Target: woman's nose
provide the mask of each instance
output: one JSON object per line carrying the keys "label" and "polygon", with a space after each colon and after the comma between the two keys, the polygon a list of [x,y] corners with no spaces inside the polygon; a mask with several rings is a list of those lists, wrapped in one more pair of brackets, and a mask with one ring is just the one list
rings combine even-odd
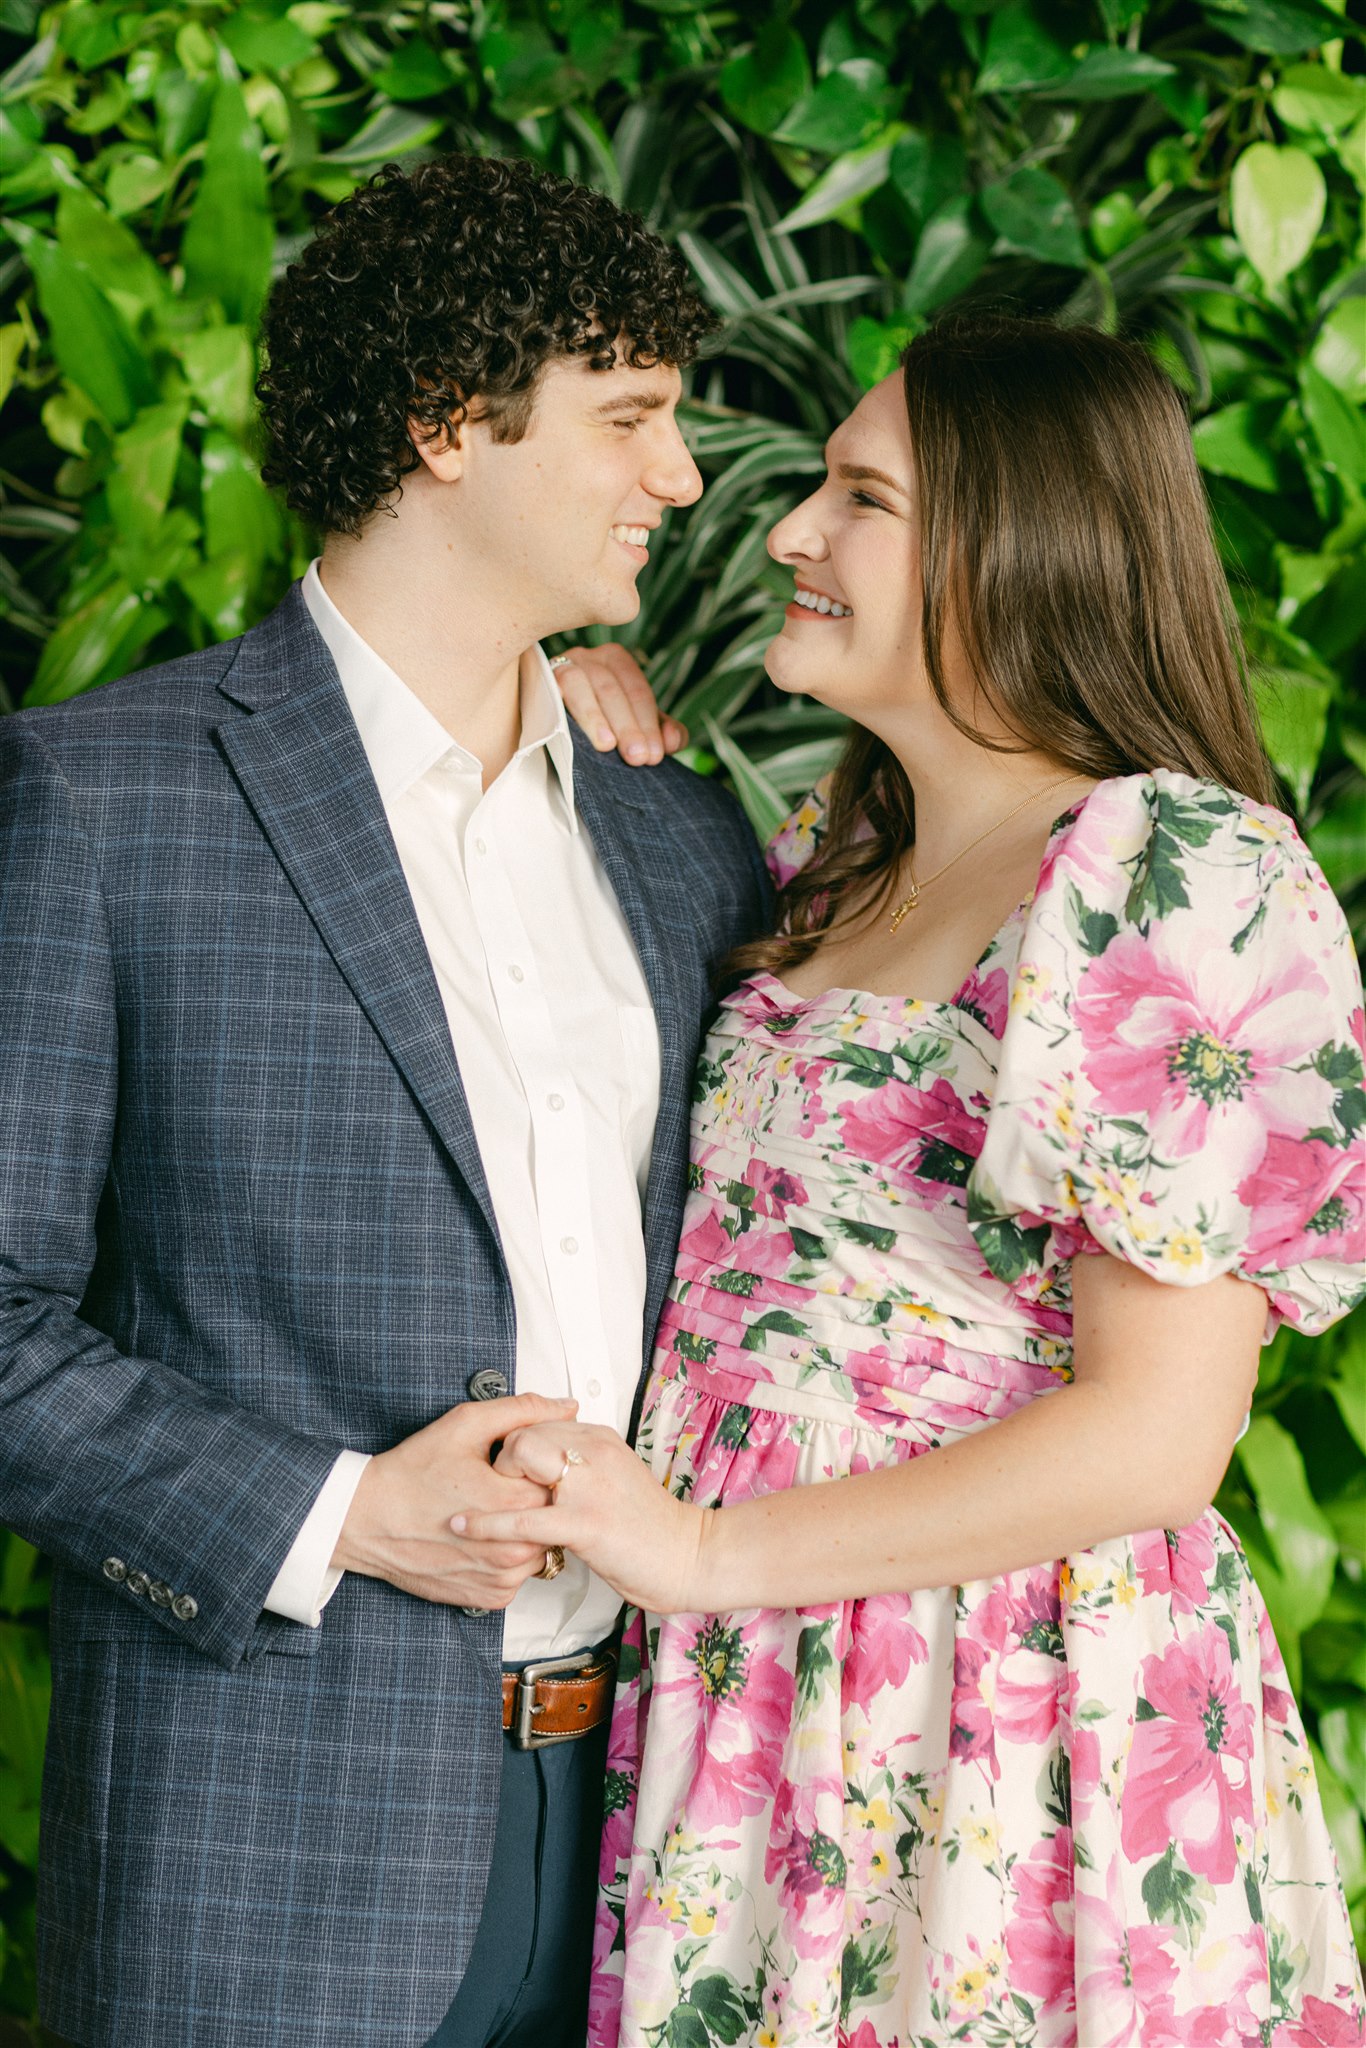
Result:
{"label": "woman's nose", "polygon": [[766,543],[769,556],[776,561],[788,563],[798,560],[822,560],[827,552],[827,545],[815,514],[816,496],[814,492],[779,521],[769,532]]}

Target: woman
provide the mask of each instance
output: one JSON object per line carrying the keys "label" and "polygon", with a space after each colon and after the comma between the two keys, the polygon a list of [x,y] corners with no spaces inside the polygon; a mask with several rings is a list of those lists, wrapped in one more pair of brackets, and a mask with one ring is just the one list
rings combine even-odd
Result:
{"label": "woman", "polygon": [[610,1430],[550,1424],[517,1434],[501,1462],[558,1490],[551,1507],[468,1519],[469,1534],[573,1546],[629,1601],[612,1741],[592,2039],[595,2044],[1051,2044],[1305,2048],[1362,2041],[1362,1983],[1304,1736],[1262,1602],[1235,1537],[1209,1506],[1252,1398],[1258,1342],[1281,1321],[1320,1330],[1361,1288],[1361,989],[1343,916],[1289,821],[1273,809],[1180,400],[1141,351],[1095,333],[997,321],[925,335],[831,438],[826,481],[770,537],[797,588],[766,662],[773,682],[849,713],[859,728],[832,780],[781,829],[770,853],[784,890],[784,930],[743,955],[700,1062],[690,1198],[635,1456]]}

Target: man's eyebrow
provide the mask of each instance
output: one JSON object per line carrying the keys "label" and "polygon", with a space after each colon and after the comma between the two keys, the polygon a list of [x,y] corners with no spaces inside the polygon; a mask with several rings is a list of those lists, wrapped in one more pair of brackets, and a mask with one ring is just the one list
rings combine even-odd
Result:
{"label": "man's eyebrow", "polygon": [[623,396],[608,400],[594,409],[593,417],[604,418],[629,412],[651,411],[663,408],[670,402],[669,396],[662,392],[652,391],[630,396]]}

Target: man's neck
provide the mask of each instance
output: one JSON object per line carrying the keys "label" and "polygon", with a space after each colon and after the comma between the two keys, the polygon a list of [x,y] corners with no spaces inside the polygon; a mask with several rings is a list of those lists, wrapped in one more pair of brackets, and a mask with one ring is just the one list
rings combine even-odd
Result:
{"label": "man's neck", "polygon": [[379,655],[460,745],[482,762],[485,788],[496,779],[517,749],[521,729],[520,663],[530,641],[519,636],[518,627],[461,585],[449,552],[441,563],[427,562],[409,546],[399,563],[395,550],[370,531],[362,544],[329,536],[318,570],[327,596],[357,634]]}

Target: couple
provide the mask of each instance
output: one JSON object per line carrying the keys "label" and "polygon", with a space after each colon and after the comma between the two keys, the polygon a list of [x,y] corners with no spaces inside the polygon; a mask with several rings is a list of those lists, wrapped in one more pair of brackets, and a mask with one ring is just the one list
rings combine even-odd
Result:
{"label": "couple", "polygon": [[856,2044],[1337,2044],[1361,2040],[1361,1983],[1302,1729],[1243,1553],[1209,1506],[1249,1401],[1266,1327],[1323,1328],[1357,1287],[1361,994],[1342,914],[1269,793],[1179,402],[1140,352],[1097,335],[1000,324],[925,336],[831,438],[827,479],[771,536],[795,588],[768,672],[856,721],[843,761],[768,850],[783,909],[737,807],[635,733],[626,657],[582,654],[558,674],[604,749],[571,730],[537,640],[556,630],[632,618],[649,529],[702,488],[674,421],[680,377],[710,322],[677,257],[606,200],[522,165],[454,157],[377,179],[336,210],[278,287],[266,320],[268,477],[326,535],[321,561],[243,638],[0,728],[0,1514],[53,1557],[54,1692],[41,1845],[43,2000],[48,2025],[84,2048],[464,2048]]}

